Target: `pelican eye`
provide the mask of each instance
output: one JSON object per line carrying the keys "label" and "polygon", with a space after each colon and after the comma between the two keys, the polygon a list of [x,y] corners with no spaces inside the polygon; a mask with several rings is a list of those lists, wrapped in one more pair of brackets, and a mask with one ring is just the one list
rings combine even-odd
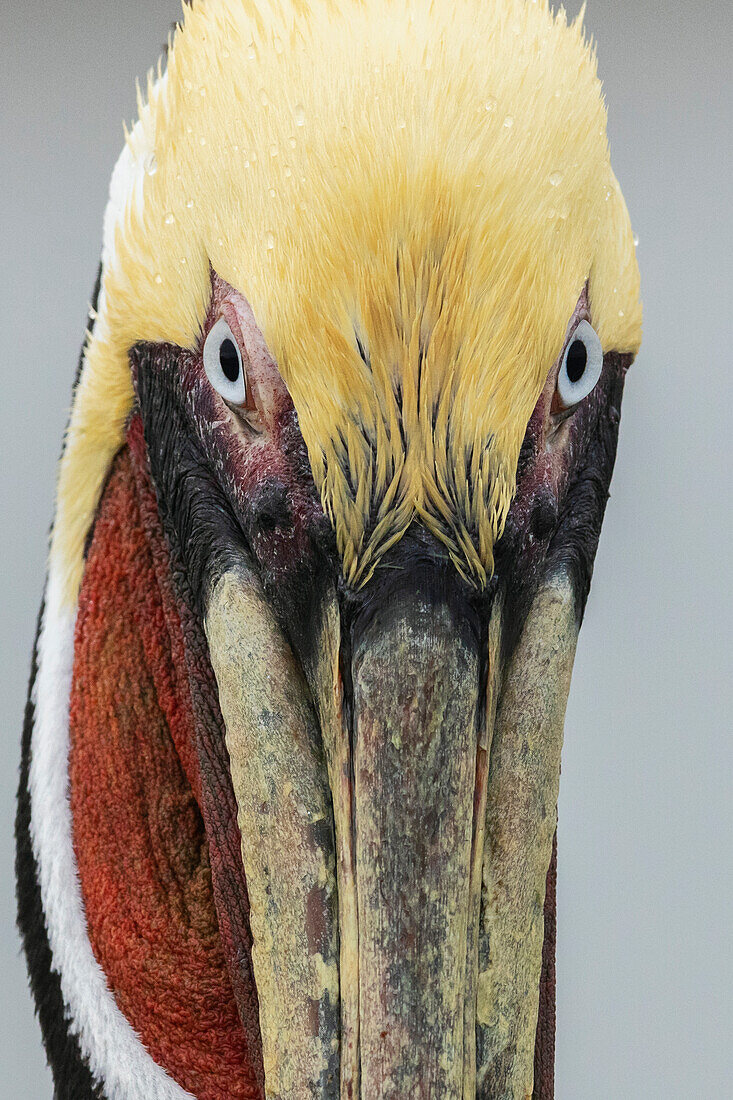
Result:
{"label": "pelican eye", "polygon": [[603,364],[603,352],[600,340],[592,326],[583,319],[573,333],[566,347],[561,364],[557,382],[557,393],[560,405],[567,410],[579,404],[595,387],[600,377]]}
{"label": "pelican eye", "polygon": [[203,364],[209,382],[227,403],[238,406],[244,405],[247,396],[245,368],[241,351],[229,325],[224,318],[220,318],[209,331],[204,344],[203,353]]}

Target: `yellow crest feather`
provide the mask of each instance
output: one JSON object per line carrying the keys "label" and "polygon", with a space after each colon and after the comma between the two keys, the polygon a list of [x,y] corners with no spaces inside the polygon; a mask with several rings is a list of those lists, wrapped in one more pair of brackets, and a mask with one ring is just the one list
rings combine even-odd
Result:
{"label": "yellow crest feather", "polygon": [[635,353],[640,341],[639,281],[628,214],[610,166],[605,113],[594,57],[579,26],[551,13],[546,0],[311,0],[204,0],[190,7],[171,44],[166,73],[150,85],[114,180],[107,220],[99,317],[88,345],[61,470],[54,547],[72,600],[81,576],[83,543],[111,457],[119,446],[132,399],[127,352],[139,340],[195,345],[209,304],[209,265],[248,298],[294,400],[324,506],[334,521],[346,579],[361,584],[417,515],[436,533],[462,573],[484,584],[514,490],[514,472],[526,425],[586,280],[593,320],[605,349]]}

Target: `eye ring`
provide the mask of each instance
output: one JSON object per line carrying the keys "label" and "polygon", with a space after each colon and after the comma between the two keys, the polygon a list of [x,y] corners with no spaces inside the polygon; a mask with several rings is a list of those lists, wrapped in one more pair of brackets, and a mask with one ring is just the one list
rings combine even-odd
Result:
{"label": "eye ring", "polygon": [[204,343],[203,352],[203,363],[205,372],[211,385],[229,405],[243,406],[247,399],[247,383],[244,359],[236,338],[225,318],[221,317],[211,328]]}
{"label": "eye ring", "polygon": [[603,350],[599,337],[588,321],[582,320],[575,329],[565,349],[558,376],[556,390],[561,407],[566,410],[574,408],[594,389],[601,375],[603,364]]}

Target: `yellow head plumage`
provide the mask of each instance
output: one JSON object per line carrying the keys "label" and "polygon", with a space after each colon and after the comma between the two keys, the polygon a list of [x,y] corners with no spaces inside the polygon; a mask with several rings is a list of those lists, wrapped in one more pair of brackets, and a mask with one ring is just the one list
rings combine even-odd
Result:
{"label": "yellow head plumage", "polygon": [[524,430],[586,280],[593,320],[605,350],[636,352],[640,341],[639,280],[628,213],[609,163],[605,113],[594,58],[579,23],[570,26],[542,0],[201,0],[189,8],[170,45],[166,73],[152,81],[113,178],[105,229],[102,289],[96,325],[88,344],[62,465],[54,545],[67,597],[74,600],[81,574],[83,543],[111,457],[119,446],[132,399],[127,350],[140,339],[195,345],[210,299],[210,266],[248,298],[293,398],[325,508],[334,521],[346,578],[355,585],[369,576],[381,556],[417,515],[444,542],[459,569],[481,585],[492,568],[492,551],[514,491],[514,473]]}

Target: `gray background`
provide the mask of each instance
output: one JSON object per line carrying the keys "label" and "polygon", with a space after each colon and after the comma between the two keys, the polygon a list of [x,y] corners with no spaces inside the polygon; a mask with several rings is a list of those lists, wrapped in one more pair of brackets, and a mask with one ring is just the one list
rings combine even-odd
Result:
{"label": "gray background", "polygon": [[[586,21],[599,43],[614,161],[639,237],[645,311],[645,344],[628,380],[617,465],[568,710],[560,802],[557,1093],[559,1100],[733,1097],[733,853],[731,697],[731,539],[730,448],[733,165],[731,161],[733,13],[728,0],[591,0]],[[36,611],[40,599],[57,458],[97,260],[108,178],[121,145],[121,121],[134,116],[134,81],[153,63],[179,8],[177,0],[53,3],[2,1],[0,32],[0,204],[2,377],[2,575],[3,579],[0,816],[0,1096],[22,1100],[51,1095],[14,926],[12,827],[22,711]]]}

